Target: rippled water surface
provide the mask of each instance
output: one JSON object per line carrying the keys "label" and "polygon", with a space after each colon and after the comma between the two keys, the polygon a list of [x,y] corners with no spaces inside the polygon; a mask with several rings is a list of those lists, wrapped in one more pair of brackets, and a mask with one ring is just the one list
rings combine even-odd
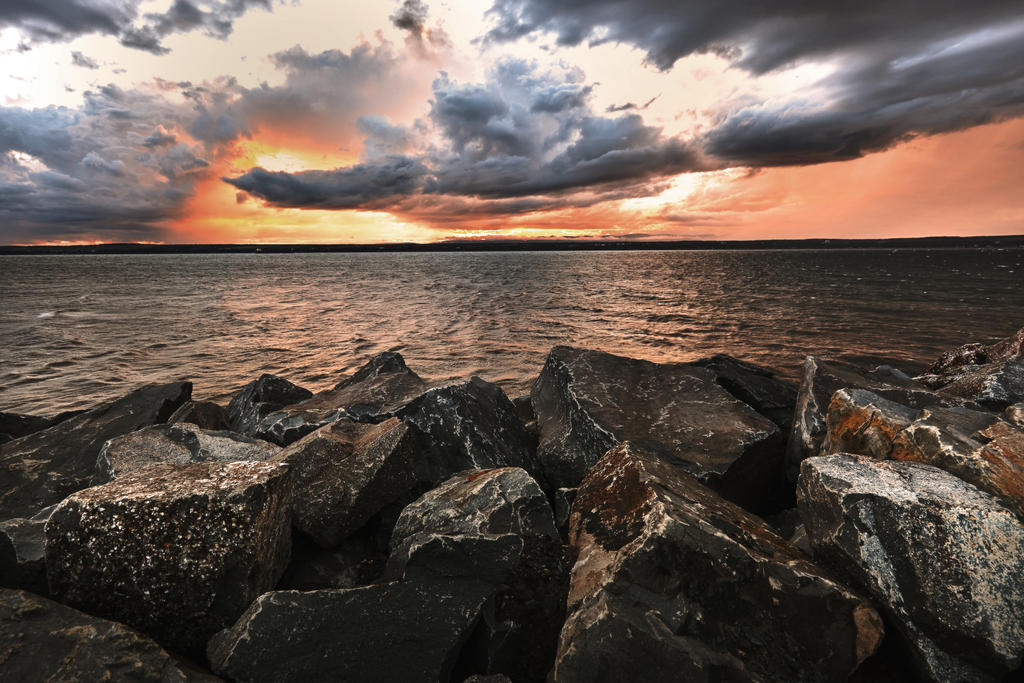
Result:
{"label": "rippled water surface", "polygon": [[970,341],[988,341],[1024,327],[1024,250],[867,250],[853,251],[607,252],[0,256],[0,409],[42,413],[88,406],[147,382],[193,379],[196,396],[223,401],[239,387],[265,371],[280,374],[311,389],[327,388],[379,350],[400,350],[412,368],[433,382],[475,374],[502,384],[512,396],[527,390],[552,345],[572,344],[661,361],[687,361],[720,351],[770,366],[793,378],[805,354],[837,357],[868,365],[889,362],[910,371],[919,370],[945,349]]}

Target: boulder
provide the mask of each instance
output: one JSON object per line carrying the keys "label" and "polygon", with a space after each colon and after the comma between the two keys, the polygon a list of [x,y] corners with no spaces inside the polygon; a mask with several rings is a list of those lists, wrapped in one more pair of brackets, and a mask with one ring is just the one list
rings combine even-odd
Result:
{"label": "boulder", "polygon": [[797,393],[797,388],[794,384],[777,378],[775,372],[767,368],[743,361],[724,354],[717,354],[711,357],[694,361],[692,365],[706,368],[714,372],[716,381],[729,393],[753,408],[776,424],[784,434],[788,434],[792,425]]}
{"label": "boulder", "polygon": [[325,548],[336,546],[359,529],[372,517],[389,504],[403,499],[415,487],[414,464],[426,449],[423,437],[416,429],[394,418],[378,424],[366,424],[343,418],[318,430],[280,451],[274,458],[275,462],[287,463],[293,487],[292,517],[294,526]]}
{"label": "boulder", "polygon": [[383,352],[373,357],[368,363],[330,390],[319,393],[305,400],[272,412],[261,420],[257,432],[260,437],[282,445],[288,445],[319,428],[344,416],[357,421],[372,423],[383,421],[427,388],[426,383],[406,366],[401,354],[394,352]]}
{"label": "boulder", "polygon": [[890,371],[879,371],[869,372],[855,366],[837,361],[825,361],[810,355],[804,363],[792,428],[786,448],[786,473],[789,480],[795,482],[799,471],[800,463],[806,458],[816,456],[826,435],[826,415],[832,395],[840,389],[867,389],[887,399],[914,408],[956,405],[964,401],[942,396],[931,391],[921,383]]}
{"label": "boulder", "polygon": [[943,393],[968,399],[994,410],[1001,410],[1012,404],[1024,400],[1024,327],[1012,335],[989,345],[972,343],[942,354],[918,379],[926,385]]}
{"label": "boulder", "polygon": [[893,402],[865,390],[840,390],[835,393],[829,406],[826,437],[820,453],[825,455],[845,452],[883,459],[920,462],[938,467],[999,498],[1024,519],[1024,431],[989,412],[972,410],[964,407],[916,409]]}
{"label": "boulder", "polygon": [[224,407],[216,403],[208,401],[187,401],[167,419],[167,424],[190,423],[204,429],[218,431],[225,431],[230,430],[230,422],[227,411]]}
{"label": "boulder", "polygon": [[93,683],[97,681],[215,682],[221,679],[177,660],[149,638],[121,624],[96,617],[21,590],[0,590],[0,661],[3,667],[3,679],[11,681],[58,681],[70,683]]}
{"label": "boulder", "polygon": [[422,482],[438,483],[463,470],[503,467],[522,467],[532,471],[533,455],[530,437],[511,402],[499,386],[473,376],[470,380],[431,389],[416,398],[398,412],[400,419],[415,426],[428,436],[433,446],[431,452],[416,461],[417,475]]}
{"label": "boulder", "polygon": [[36,519],[16,518],[0,522],[0,586],[28,590],[41,595],[48,595],[45,558],[45,523],[51,510],[47,510]]}
{"label": "boulder", "polygon": [[90,613],[121,621],[146,633],[165,646],[200,658],[210,636],[234,622],[258,595],[273,588],[288,563],[290,534],[286,466],[259,462],[205,463],[186,465],[153,465],[126,474],[113,482],[74,493],[57,506],[46,525],[46,566],[52,597]]}
{"label": "boulder", "polygon": [[191,394],[192,385],[188,381],[163,385],[149,385],[45,429],[0,446],[0,520],[16,517],[30,517],[43,508],[59,502],[69,494],[87,486],[94,473],[97,457],[104,443],[110,439],[166,420]]}
{"label": "boulder", "polygon": [[781,473],[782,437],[776,425],[724,390],[716,381],[713,370],[683,365],[665,365],[598,352],[562,346],[552,349],[532,392],[541,435],[537,456],[550,489],[577,487],[589,468],[612,446],[628,440],[665,455],[698,479],[744,505],[758,506],[772,493]]}
{"label": "boulder", "polygon": [[882,620],[869,603],[840,584],[755,517],[663,459],[625,442],[609,451],[590,471],[579,488],[571,517],[570,544],[577,557],[571,577],[567,619],[561,635],[553,679],[560,681],[626,680],[748,681],[844,681],[858,664],[874,652],[883,636]]}
{"label": "boulder", "polygon": [[276,587],[277,590],[310,590],[352,588],[373,583],[383,573],[388,555],[379,549],[372,539],[361,534],[345,540],[335,548],[324,549],[303,534],[297,533],[293,535],[291,561]]}
{"label": "boulder", "polygon": [[988,345],[977,343],[971,343],[950,351],[943,353],[932,365],[927,368],[919,379],[929,384],[938,380],[944,376],[949,376],[960,370],[983,365],[1014,356],[1024,356],[1024,327],[1012,335]]}
{"label": "boulder", "polygon": [[231,400],[227,408],[228,417],[231,430],[255,437],[259,432],[259,424],[266,416],[287,406],[311,398],[312,392],[289,381],[271,374],[265,374],[242,388]]}
{"label": "boulder", "polygon": [[96,461],[96,470],[91,484],[96,485],[108,482],[140,468],[155,464],[175,464],[180,465],[211,461],[230,461],[269,460],[280,450],[277,446],[258,439],[227,431],[207,431],[189,422],[148,427],[110,440],[102,448]]}
{"label": "boulder", "polygon": [[866,456],[838,454],[804,460],[798,484],[798,504],[815,556],[873,596],[908,646],[919,675],[932,681],[995,681],[1020,666],[1024,653],[1024,528],[1014,513],[990,495],[940,469],[915,462],[880,461]]}
{"label": "boulder", "polygon": [[207,652],[214,671],[238,683],[265,681],[306,683],[310,681],[370,681],[404,683],[449,681],[463,646],[473,629],[491,587],[467,581],[410,581],[387,583],[345,590],[281,591],[262,594],[231,628],[212,638]]}
{"label": "boulder", "polygon": [[487,470],[471,470],[456,475],[404,508],[392,535],[393,550],[388,565],[387,578],[448,579],[458,577],[481,580],[495,586],[494,608],[486,610],[465,656],[480,673],[504,673],[515,681],[541,681],[551,668],[564,615],[568,575],[562,557],[561,541],[555,528],[551,507],[539,485],[522,468],[502,468]]}
{"label": "boulder", "polygon": [[0,412],[0,443],[16,439],[29,434],[45,429],[51,425],[51,418],[40,416],[6,412]]}

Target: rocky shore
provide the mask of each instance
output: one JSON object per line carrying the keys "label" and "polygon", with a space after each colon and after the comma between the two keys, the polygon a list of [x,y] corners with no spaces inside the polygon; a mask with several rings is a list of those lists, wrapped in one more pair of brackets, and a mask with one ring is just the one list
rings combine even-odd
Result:
{"label": "rocky shore", "polygon": [[722,355],[687,364],[660,364],[562,345],[552,349],[529,395],[512,398],[482,378],[431,387],[392,352],[380,354],[328,391],[316,393],[267,374],[242,387],[227,406],[192,400],[190,382],[144,387],[89,410],[52,417],[0,414],[0,671],[5,680],[278,681],[997,681],[1024,678],[1024,329],[1003,341],[951,349],[915,379],[890,366],[867,369],[809,356],[798,386],[782,381],[770,370]]}

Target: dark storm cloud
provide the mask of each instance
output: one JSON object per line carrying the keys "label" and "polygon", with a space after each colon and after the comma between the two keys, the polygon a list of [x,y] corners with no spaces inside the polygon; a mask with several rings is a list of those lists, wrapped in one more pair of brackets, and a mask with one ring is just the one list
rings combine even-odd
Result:
{"label": "dark storm cloud", "polygon": [[169,51],[160,41],[172,34],[201,30],[207,35],[223,39],[232,33],[234,21],[252,8],[271,10],[273,0],[211,0],[195,3],[188,0],[175,0],[165,13],[147,13],[139,24],[138,8],[141,0],[6,0],[0,3],[0,26],[13,26],[21,30],[31,42],[59,42],[71,40],[81,35],[96,33],[117,36],[123,45],[157,54],[164,54]]}
{"label": "dark storm cloud", "polygon": [[[445,212],[444,202],[467,200],[494,203],[495,212],[519,212],[592,203],[628,196],[640,196],[656,191],[653,181],[704,166],[699,154],[680,140],[662,137],[660,129],[645,125],[638,114],[608,118],[593,115],[587,101],[592,86],[580,84],[581,74],[572,69],[557,73],[540,73],[532,63],[510,60],[499,63],[486,83],[460,84],[443,75],[434,81],[429,122],[420,124],[439,136],[414,155],[390,155],[374,160],[372,150],[395,150],[394,140],[407,149],[412,131],[379,119],[360,119],[367,138],[363,163],[346,168],[298,173],[271,173],[259,168],[225,181],[276,206],[316,208],[388,208],[417,214]],[[489,208],[474,206],[473,210],[487,213]]]}
{"label": "dark storm cloud", "polygon": [[99,68],[99,65],[97,61],[85,55],[79,51],[72,51],[72,63],[77,66],[94,70]]}
{"label": "dark storm cloud", "polygon": [[[871,0],[855,3],[826,3],[797,0],[754,4],[743,0],[638,0],[628,3],[606,0],[496,0],[489,12],[496,21],[486,40],[498,43],[540,33],[553,34],[559,44],[622,42],[645,50],[647,61],[664,71],[691,54],[715,53],[755,76],[810,60],[830,59],[836,71],[823,82],[831,98],[812,107],[787,104],[781,108],[740,105],[725,114],[705,142],[709,152],[733,164],[766,165],[806,164],[855,158],[916,136],[942,133],[1024,114],[1024,21],[1019,0],[972,3],[949,0],[921,4],[915,0]],[[628,104],[607,111],[623,111],[634,108]]]}
{"label": "dark storm cloud", "polygon": [[433,49],[437,49],[450,47],[450,40],[446,32],[439,27],[428,27],[427,23],[429,12],[428,6],[420,0],[404,0],[398,10],[389,17],[395,27],[406,32],[407,36],[407,44],[411,45],[420,56],[430,56]]}

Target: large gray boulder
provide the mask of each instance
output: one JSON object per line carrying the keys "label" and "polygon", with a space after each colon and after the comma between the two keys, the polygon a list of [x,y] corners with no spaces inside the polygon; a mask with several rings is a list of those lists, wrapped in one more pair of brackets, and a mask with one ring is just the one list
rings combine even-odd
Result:
{"label": "large gray boulder", "polygon": [[988,411],[976,411],[964,407],[916,409],[893,402],[865,390],[839,390],[833,397],[828,410],[826,438],[821,450],[824,455],[844,452],[871,456],[876,458],[920,462],[938,467],[999,498],[1024,520],[1024,431]]}
{"label": "large gray boulder", "polygon": [[966,398],[995,410],[1001,410],[1012,404],[1024,400],[1024,327],[1012,335],[989,345],[972,343],[942,354],[918,379],[931,388],[946,394]]}
{"label": "large gray boulder", "polygon": [[804,363],[792,428],[786,447],[786,473],[789,480],[795,482],[799,472],[800,463],[806,458],[817,456],[826,434],[826,417],[829,404],[834,393],[841,389],[865,389],[873,392],[884,398],[914,408],[925,408],[935,406],[948,406],[962,404],[963,400],[936,394],[919,382],[899,373],[876,371],[867,371],[852,365],[837,361],[825,361],[810,355]]}
{"label": "large gray boulder", "polygon": [[180,466],[154,465],[134,471],[110,483],[78,492],[65,499],[54,511],[46,525],[46,566],[52,597],[93,614],[121,621],[146,633],[165,646],[201,658],[209,637],[234,622],[258,595],[273,588],[288,562],[290,533],[288,514],[289,498],[285,465],[256,462],[205,463]]}
{"label": "large gray boulder", "polygon": [[590,471],[581,485],[571,515],[570,544],[577,557],[572,573],[568,603],[569,615],[562,631],[553,679],[560,681],[629,680],[687,680],[842,681],[877,648],[884,634],[881,619],[869,603],[840,584],[755,517],[655,455],[625,442],[609,451]]}
{"label": "large gray boulder", "polygon": [[416,461],[417,477],[424,482],[438,483],[463,470],[503,467],[521,467],[533,471],[532,440],[513,405],[501,388],[478,377],[466,381],[433,388],[420,395],[397,413],[398,417],[425,433],[433,445],[432,451]]}
{"label": "large gray boulder", "polygon": [[392,534],[392,550],[387,577],[399,579],[442,579],[459,577],[484,581],[495,587],[494,606],[485,612],[471,654],[483,673],[503,673],[515,681],[543,681],[553,663],[559,631],[564,620],[568,575],[551,508],[542,489],[522,468],[500,468],[488,470],[470,470],[456,475],[404,508]]}
{"label": "large gray boulder", "polygon": [[258,436],[260,422],[268,415],[287,406],[307,399],[312,396],[312,392],[289,381],[271,374],[264,374],[239,390],[231,400],[227,408],[230,430],[252,436]]}
{"label": "large gray boulder", "polygon": [[724,390],[711,370],[692,366],[659,364],[594,351],[561,346],[553,348],[531,393],[541,435],[537,454],[545,484],[552,489],[577,487],[589,468],[611,447],[626,440],[663,454],[695,477],[742,504],[756,506],[772,491],[781,474],[782,437],[775,424]]}
{"label": "large gray boulder", "polygon": [[148,427],[110,440],[103,446],[96,460],[96,471],[92,481],[93,485],[105,483],[137,469],[155,464],[175,464],[180,465],[211,461],[222,461],[270,460],[280,449],[273,444],[237,433],[226,431],[208,431],[190,423],[180,423]]}
{"label": "large gray boulder", "polygon": [[406,366],[401,354],[394,352],[384,352],[375,356],[365,365],[331,389],[275,411],[262,418],[257,429],[257,436],[282,445],[288,445],[319,428],[344,416],[360,422],[376,423],[386,419],[427,388],[426,383]]}
{"label": "large gray boulder", "polygon": [[34,516],[39,510],[59,502],[71,493],[88,486],[95,469],[97,457],[104,443],[110,439],[164,421],[191,396],[192,385],[188,381],[162,385],[149,385],[45,429],[0,446],[0,520],[17,517],[28,518]]}
{"label": "large gray boulder", "polygon": [[96,617],[21,590],[0,590],[0,661],[2,665],[2,679],[10,681],[57,681],[69,683],[94,683],[98,681],[148,681],[164,683],[182,682],[213,683],[221,679],[178,661],[148,637],[121,624]]}
{"label": "large gray boulder", "polygon": [[773,370],[731,357],[725,354],[717,354],[711,357],[693,361],[692,365],[706,368],[714,372],[716,381],[728,392],[774,422],[784,434],[788,434],[792,425],[797,393],[797,387],[793,383],[779,379]]}
{"label": "large gray boulder", "polygon": [[423,436],[414,428],[394,418],[378,424],[366,424],[343,418],[318,430],[280,451],[272,460],[287,464],[293,487],[292,518],[294,526],[325,548],[336,546],[362,527],[374,515],[393,502],[405,501],[417,482],[413,465],[427,451]]}
{"label": "large gray boulder", "polygon": [[280,591],[262,594],[231,628],[220,633],[209,643],[208,655],[214,671],[238,683],[273,681],[279,683],[319,681],[370,681],[402,683],[434,683],[450,681],[464,643],[468,638],[492,589],[487,585],[464,581],[412,581],[386,583],[344,590]]}
{"label": "large gray boulder", "polygon": [[798,484],[798,505],[815,556],[871,595],[905,640],[920,676],[932,681],[996,681],[1021,665],[1024,647],[1024,527],[1012,511],[987,494],[936,467],[913,462],[880,461],[866,456],[839,454],[804,460]]}

